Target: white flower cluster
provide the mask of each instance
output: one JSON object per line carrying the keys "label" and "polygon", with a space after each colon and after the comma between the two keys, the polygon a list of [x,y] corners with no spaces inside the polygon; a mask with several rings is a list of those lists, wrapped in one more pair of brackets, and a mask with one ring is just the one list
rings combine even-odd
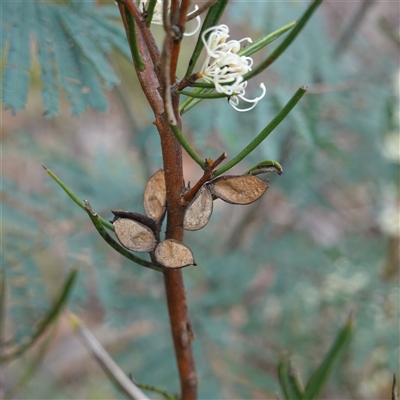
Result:
{"label": "white flower cluster", "polygon": [[[151,23],[158,25],[163,25],[163,0],[157,0],[154,10],[152,19]],[[196,17],[197,25],[197,26],[195,30],[190,32],[186,32],[185,31],[184,36],[190,36],[195,34],[200,28],[201,24],[201,20],[199,16]],[[143,8],[143,5],[147,4],[149,2],[146,0],[140,0],[140,8]],[[193,12],[197,10],[199,6],[195,5],[195,8]],[[170,0],[167,0],[169,4],[168,9],[170,9]]]}
{"label": "white flower cluster", "polygon": [[[264,96],[266,92],[265,85],[261,83],[262,94],[254,99],[249,99],[245,97],[245,91],[248,82],[243,80],[243,76],[252,70],[251,69],[253,62],[252,58],[238,55],[241,46],[241,42],[245,41],[252,42],[251,38],[244,38],[238,41],[234,40],[226,41],[229,36],[229,29],[227,25],[219,25],[205,30],[202,34],[202,40],[207,52],[207,56],[200,73],[202,77],[206,82],[214,84],[216,91],[228,95],[231,106],[238,111],[248,111],[254,108],[257,104]],[[253,103],[249,108],[243,109],[238,108],[240,99],[249,103]],[[205,36],[211,31],[206,42]]]}

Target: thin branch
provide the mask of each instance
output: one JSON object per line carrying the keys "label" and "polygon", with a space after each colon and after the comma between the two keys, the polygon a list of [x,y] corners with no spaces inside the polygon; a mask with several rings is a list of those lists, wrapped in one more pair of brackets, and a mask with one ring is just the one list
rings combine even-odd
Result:
{"label": "thin branch", "polygon": [[195,11],[187,15],[186,20],[186,22],[190,21],[196,18],[211,7],[219,0],[208,0],[208,1],[204,3]]}
{"label": "thin branch", "polygon": [[211,159],[207,159],[205,163],[204,169],[205,171],[203,175],[195,185],[184,195],[184,199],[186,202],[190,202],[194,197],[200,188],[213,177],[213,173],[215,169],[221,162],[227,158],[227,153],[225,152],[213,162]]}
{"label": "thin branch", "polygon": [[171,90],[171,40],[172,36],[171,29],[171,25],[168,13],[169,13],[168,6],[168,1],[163,1],[163,21],[164,27],[166,34],[165,38],[162,52],[161,57],[161,74],[163,94],[163,99],[165,111],[167,115],[169,125],[177,126],[177,121],[174,112],[172,103]]}
{"label": "thin branch", "polygon": [[108,376],[110,376],[119,388],[132,400],[150,400],[125,374],[121,369],[114,361],[106,350],[102,346],[98,340],[94,336],[81,322],[78,317],[71,313],[68,313],[69,322],[78,333],[84,345],[92,354],[97,360]]}
{"label": "thin branch", "polygon": [[204,162],[203,160],[196,152],[191,146],[182,133],[178,126],[179,125],[170,125],[171,129],[175,136],[175,137],[182,146],[186,151],[191,158],[199,165],[203,168],[204,168]]}

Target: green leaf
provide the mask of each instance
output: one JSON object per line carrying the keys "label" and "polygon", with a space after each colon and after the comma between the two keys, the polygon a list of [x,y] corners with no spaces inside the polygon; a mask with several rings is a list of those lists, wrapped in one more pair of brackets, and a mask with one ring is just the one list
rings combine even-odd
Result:
{"label": "green leaf", "polygon": [[10,28],[10,41],[6,64],[2,82],[2,99],[5,109],[11,109],[13,114],[24,109],[28,95],[30,80],[30,73],[29,75],[31,57],[30,52],[30,19],[33,13],[33,2],[25,2],[21,8],[18,4],[13,4],[14,12],[14,18],[12,26]]}
{"label": "green leaf", "polygon": [[214,173],[214,177],[218,176],[227,171],[244,159],[246,157],[262,143],[269,135],[287,116],[304,95],[306,93],[307,87],[305,86],[301,86],[292,97],[289,101],[283,108],[267,126],[258,134],[256,138],[251,141],[239,154],[232,159],[226,164],[220,168]]}
{"label": "green leaf", "polygon": [[303,397],[304,400],[312,400],[317,399],[317,397],[321,391],[329,377],[335,365],[343,354],[350,342],[353,332],[354,319],[351,315],[342,329],[338,333],[331,347],[320,365],[310,377],[307,383]]}
{"label": "green leaf", "polygon": [[2,358],[3,363],[11,360],[23,354],[38,340],[57,318],[67,301],[74,284],[77,277],[78,271],[74,269],[69,275],[65,282],[58,298],[55,302],[53,306],[48,313],[40,323],[35,333],[31,336],[27,342],[8,354],[4,354]]}
{"label": "green leaf", "polygon": [[238,52],[238,55],[243,56],[249,56],[260,50],[277,39],[283,34],[294,27],[296,25],[296,21],[288,24],[280,28],[275,31],[264,36],[247,46],[242,49]]}
{"label": "green leaf", "polygon": [[280,361],[278,365],[278,373],[280,384],[286,400],[303,400],[303,391],[299,382],[297,375],[293,373],[288,355],[285,353],[281,355]]}

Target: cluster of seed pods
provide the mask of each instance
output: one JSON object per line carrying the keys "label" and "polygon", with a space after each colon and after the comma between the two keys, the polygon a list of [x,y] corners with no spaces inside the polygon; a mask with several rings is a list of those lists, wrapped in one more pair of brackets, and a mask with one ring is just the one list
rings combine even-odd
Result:
{"label": "cluster of seed pods", "polygon": [[[144,193],[144,203],[145,215],[134,212],[119,210],[112,211],[115,216],[113,223],[117,238],[124,247],[134,252],[147,252],[153,254],[155,259],[160,266],[166,268],[180,268],[191,265],[196,265],[194,259],[192,251],[182,242],[172,239],[160,240],[161,225],[166,212],[166,189],[164,171],[159,169],[150,179],[146,186]],[[215,178],[205,183],[198,191],[193,199],[188,205],[184,213],[183,228],[187,230],[194,231],[201,229],[208,223],[212,214],[214,199],[218,198],[230,204],[244,205],[252,203],[260,198],[268,187],[266,182],[253,174],[237,176],[228,175]]]}

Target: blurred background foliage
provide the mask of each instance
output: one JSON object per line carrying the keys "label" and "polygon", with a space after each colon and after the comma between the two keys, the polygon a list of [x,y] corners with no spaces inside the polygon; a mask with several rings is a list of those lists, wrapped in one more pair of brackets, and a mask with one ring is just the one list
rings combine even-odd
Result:
{"label": "blurred background foliage", "polygon": [[[302,83],[310,85],[308,94],[275,132],[233,172],[242,173],[262,159],[276,159],[284,166],[284,176],[271,176],[271,186],[262,200],[245,208],[216,202],[214,216],[203,231],[186,233],[186,242],[194,252],[198,266],[184,269],[192,321],[196,337],[194,343],[200,387],[200,398],[272,398],[279,389],[276,366],[282,351],[288,349],[303,381],[321,360],[338,330],[352,310],[356,314],[356,329],[350,351],[321,396],[326,399],[388,399],[393,372],[399,371],[399,117],[399,23],[398,4],[376,1],[366,10],[362,2],[325,2],[293,45],[272,67],[258,77],[268,88],[268,96],[250,113],[237,113],[222,99],[202,102],[183,116],[184,133],[204,157],[218,157],[224,150],[234,157],[274,116]],[[110,210],[118,208],[142,212],[142,192],[150,175],[162,166],[158,136],[128,60],[111,41],[108,47],[99,35],[100,52],[111,51],[104,60],[123,84],[105,92],[102,87],[115,84],[89,71],[104,99],[99,107],[87,100],[71,104],[54,92],[61,115],[48,119],[59,110],[46,106],[40,55],[35,37],[28,35],[31,60],[27,70],[29,93],[26,108],[15,116],[8,110],[2,113],[2,263],[6,279],[4,341],[9,344],[23,343],[49,308],[68,272],[75,267],[81,272],[69,304],[127,373],[132,373],[135,379],[176,391],[178,386],[161,274],[132,264],[105,244],[84,212],[78,208],[43,170],[42,164],[56,173],[78,196],[89,200],[94,210],[108,220],[112,217]],[[45,399],[122,398],[74,336],[64,318],[60,319],[41,363],[35,364],[42,344],[7,366],[2,387],[16,398]],[[222,22],[229,23],[234,40],[248,35],[254,39],[300,17],[308,2],[231,2]],[[112,3],[84,2],[92,20],[112,17]],[[40,4],[67,24],[75,20],[57,9],[62,6],[83,18],[74,4]],[[193,183],[202,175],[197,165],[185,157],[185,176]],[[87,105],[102,110],[108,102],[108,113],[99,113],[90,109],[77,119],[69,114],[78,103],[80,115]],[[194,38],[185,38],[181,73],[185,70]],[[19,381],[34,364],[36,375],[19,388]],[[72,47],[78,46],[72,33],[64,27]],[[257,93],[258,82],[250,82],[249,89]],[[8,73],[3,52],[3,76]],[[3,41],[3,48],[10,49],[12,44]],[[7,105],[15,112],[23,107]],[[3,10],[13,5],[2,1]],[[68,88],[62,88],[70,102]]]}

